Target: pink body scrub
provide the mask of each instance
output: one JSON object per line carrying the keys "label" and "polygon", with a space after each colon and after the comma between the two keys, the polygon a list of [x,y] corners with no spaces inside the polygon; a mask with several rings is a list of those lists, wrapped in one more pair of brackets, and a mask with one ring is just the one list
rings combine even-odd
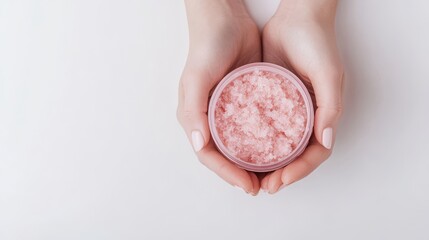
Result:
{"label": "pink body scrub", "polygon": [[252,63],[234,70],[221,81],[214,92],[209,105],[209,125],[215,143],[220,151],[229,159],[248,171],[264,172],[271,171],[284,166],[297,157],[305,148],[312,133],[313,121],[313,109],[310,95],[300,80],[289,71],[277,65],[266,63]]}

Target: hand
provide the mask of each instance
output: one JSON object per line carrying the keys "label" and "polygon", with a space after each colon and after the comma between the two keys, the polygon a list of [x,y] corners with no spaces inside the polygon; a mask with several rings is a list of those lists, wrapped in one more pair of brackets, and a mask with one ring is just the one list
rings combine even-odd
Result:
{"label": "hand", "polygon": [[265,176],[261,182],[261,188],[270,193],[275,193],[281,188],[299,180],[308,175],[330,156],[334,142],[337,123],[342,110],[342,86],[343,70],[337,50],[334,27],[336,6],[336,0],[283,0],[276,13],[263,29],[263,57],[264,61],[281,65],[295,73],[304,83],[312,96],[315,108],[315,120],[314,133],[306,150],[297,159],[287,166]]}
{"label": "hand", "polygon": [[201,162],[230,184],[241,188],[248,193],[256,195],[260,188],[259,180],[255,174],[239,168],[218,152],[210,136],[207,116],[209,93],[220,80],[233,69],[248,63],[261,61],[261,47],[259,30],[249,15],[242,1],[209,0],[205,1],[195,0],[187,0],[186,5],[189,28],[190,45],[187,61],[181,77],[179,88],[179,102],[177,112],[177,117]]}

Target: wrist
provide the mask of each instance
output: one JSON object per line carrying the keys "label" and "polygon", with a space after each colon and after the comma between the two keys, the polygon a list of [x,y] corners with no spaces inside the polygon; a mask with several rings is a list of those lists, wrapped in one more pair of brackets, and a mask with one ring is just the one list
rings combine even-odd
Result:
{"label": "wrist", "polygon": [[188,13],[195,14],[199,13],[204,15],[207,17],[217,17],[221,16],[236,17],[249,17],[248,13],[243,0],[185,0],[185,3]]}
{"label": "wrist", "polygon": [[309,19],[313,19],[320,22],[334,22],[336,13],[336,9],[338,0],[282,0],[280,3],[275,15],[278,16],[288,17]]}

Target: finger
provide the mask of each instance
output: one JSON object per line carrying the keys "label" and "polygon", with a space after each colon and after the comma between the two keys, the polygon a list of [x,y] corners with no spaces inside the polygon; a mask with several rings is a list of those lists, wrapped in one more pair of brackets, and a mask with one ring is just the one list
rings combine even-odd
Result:
{"label": "finger", "polygon": [[315,93],[317,109],[316,108],[314,130],[316,138],[320,144],[321,144],[327,149],[331,149],[333,145],[334,141],[337,123],[342,111],[342,90],[343,72],[337,68],[333,67],[332,70],[326,70],[322,72],[319,72],[309,76]]}
{"label": "finger", "polygon": [[253,185],[253,189],[251,193],[252,195],[256,196],[259,192],[260,188],[260,184],[258,176],[255,173],[251,172],[247,172],[250,174],[252,181]]}
{"label": "finger", "polygon": [[199,151],[210,141],[210,134],[207,116],[207,109],[209,93],[212,87],[210,78],[202,71],[185,68],[185,70],[180,81],[179,88],[179,102],[177,112],[178,119],[185,131],[187,136],[193,147],[195,152]]}
{"label": "finger", "polygon": [[283,170],[284,169],[280,169],[278,170],[277,170],[272,173],[271,174],[268,183],[268,193],[272,194],[276,193],[283,183],[281,179],[282,174]]}
{"label": "finger", "polygon": [[264,192],[268,192],[268,185],[269,179],[271,174],[270,173],[268,174],[262,179],[260,185],[261,183],[261,188]]}
{"label": "finger", "polygon": [[245,170],[238,167],[234,164],[228,160],[222,155],[218,152],[214,145],[213,141],[209,141],[211,142],[203,149],[197,153],[197,155],[202,164],[214,172],[220,177],[230,184],[234,186],[238,186],[246,192],[256,195],[259,188],[259,183],[255,184],[255,176],[257,181],[256,175],[252,176],[250,173]]}
{"label": "finger", "polygon": [[[289,185],[305,177],[311,173],[315,169],[324,161],[329,157],[331,151],[325,148],[321,145],[315,142],[308,146],[304,153],[291,163],[284,168],[280,176],[283,184],[281,187]],[[274,175],[276,176],[271,176],[270,181],[278,181],[278,175]],[[271,178],[277,178],[272,180]]]}

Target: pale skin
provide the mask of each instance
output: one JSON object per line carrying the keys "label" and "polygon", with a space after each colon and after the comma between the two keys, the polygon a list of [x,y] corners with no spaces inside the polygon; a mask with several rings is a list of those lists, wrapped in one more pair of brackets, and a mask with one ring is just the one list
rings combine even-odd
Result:
{"label": "pale skin", "polygon": [[[187,61],[179,85],[179,102],[177,112],[177,117],[193,147],[199,160],[206,166],[231,185],[240,187],[249,194],[256,195],[261,189],[272,194],[308,175],[330,156],[333,147],[338,120],[342,111],[342,92],[343,70],[336,45],[335,31],[334,26],[337,0],[282,0],[275,14],[265,26],[261,34],[241,0],[185,0],[188,19],[190,44]],[[313,136],[303,154],[287,166],[267,174],[257,174],[243,170],[228,160],[217,151],[210,135],[207,116],[208,101],[210,92],[225,75],[232,70],[248,63],[261,61],[275,63],[293,71],[305,84],[312,95],[315,107],[315,123]]]}

